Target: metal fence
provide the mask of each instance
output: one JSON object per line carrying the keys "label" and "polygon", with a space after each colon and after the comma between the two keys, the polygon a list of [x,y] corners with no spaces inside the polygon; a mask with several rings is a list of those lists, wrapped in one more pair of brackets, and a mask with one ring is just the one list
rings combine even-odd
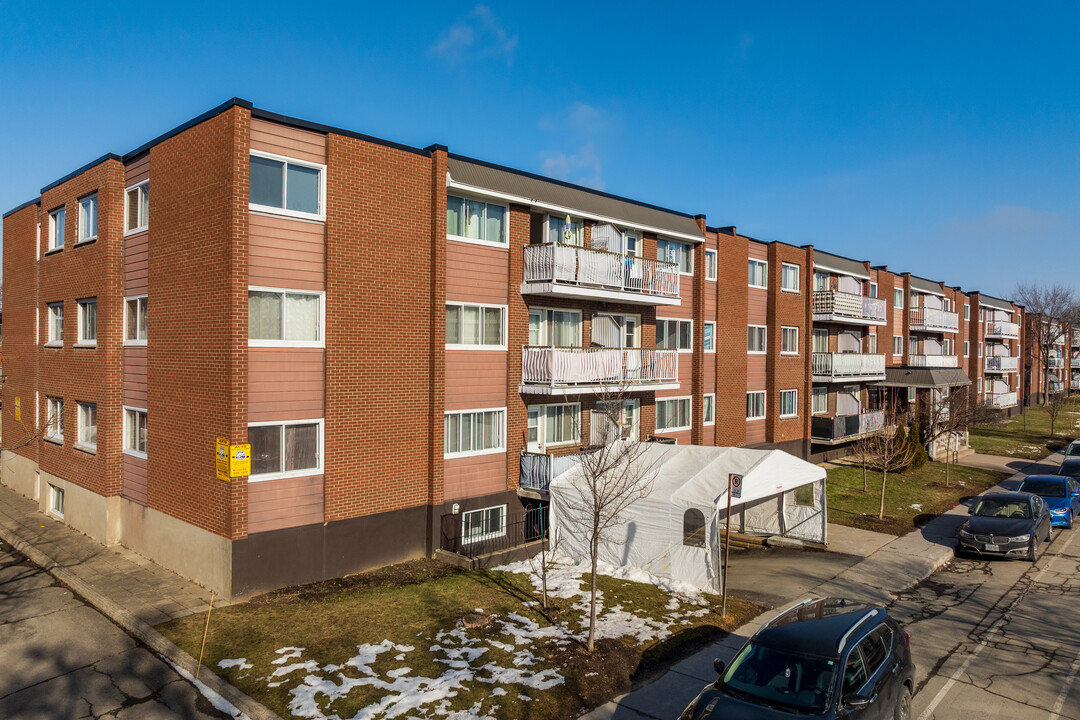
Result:
{"label": "metal fence", "polygon": [[548,506],[530,507],[519,514],[507,518],[503,532],[497,534],[493,533],[476,537],[463,537],[463,514],[448,514],[442,516],[441,549],[470,558],[470,559],[515,548],[546,537],[548,528]]}

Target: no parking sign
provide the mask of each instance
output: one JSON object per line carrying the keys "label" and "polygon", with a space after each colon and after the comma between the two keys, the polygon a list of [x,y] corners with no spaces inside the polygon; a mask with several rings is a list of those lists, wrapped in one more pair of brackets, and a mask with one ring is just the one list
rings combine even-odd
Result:
{"label": "no parking sign", "polygon": [[736,498],[741,498],[741,492],[743,476],[739,474],[729,474],[729,484],[731,497]]}

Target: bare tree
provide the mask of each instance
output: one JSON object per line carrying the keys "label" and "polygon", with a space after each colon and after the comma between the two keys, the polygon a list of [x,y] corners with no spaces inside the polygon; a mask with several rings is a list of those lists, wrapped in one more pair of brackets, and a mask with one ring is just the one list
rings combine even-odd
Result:
{"label": "bare tree", "polygon": [[1025,306],[1026,319],[1025,328],[1029,356],[1040,361],[1042,367],[1044,391],[1041,403],[1046,406],[1049,392],[1050,360],[1054,353],[1054,347],[1062,342],[1068,325],[1075,326],[1080,323],[1080,299],[1072,288],[1061,284],[1046,285],[1035,282],[1018,284],[1015,293],[1016,302]]}
{"label": "bare tree", "polygon": [[893,393],[886,409],[884,426],[879,430],[869,434],[859,441],[860,451],[866,464],[872,469],[882,473],[881,494],[878,519],[882,520],[884,516],[885,496],[888,473],[902,471],[910,465],[915,455],[915,449],[906,436],[904,429],[898,420],[900,414],[898,397]]}
{"label": "bare tree", "polygon": [[540,604],[544,610],[548,609],[548,573],[558,554],[561,537],[560,533],[549,528],[546,538],[541,537],[541,549],[540,553],[529,558],[530,566],[534,574],[541,578],[542,599]]}
{"label": "bare tree", "polygon": [[1051,439],[1055,437],[1055,425],[1065,406],[1065,393],[1055,393],[1045,401],[1045,407],[1050,424],[1050,435]]}
{"label": "bare tree", "polygon": [[973,425],[993,420],[998,412],[982,403],[970,385],[952,389],[948,394],[938,398],[935,392],[927,393],[921,396],[917,410],[920,420],[919,425],[923,434],[922,440],[928,444],[933,444],[943,439],[947,441],[945,456],[946,488],[950,486],[950,457],[951,443],[954,436],[965,431]]}

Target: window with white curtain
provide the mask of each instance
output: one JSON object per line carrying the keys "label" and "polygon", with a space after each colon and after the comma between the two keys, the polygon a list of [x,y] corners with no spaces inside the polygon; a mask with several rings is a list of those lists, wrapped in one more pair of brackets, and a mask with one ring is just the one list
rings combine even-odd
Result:
{"label": "window with white curtain", "polygon": [[582,317],[580,311],[564,310],[545,308],[529,308],[529,346],[566,347],[581,347],[581,331]]}
{"label": "window with white curtain", "polygon": [[50,439],[62,442],[64,438],[63,433],[63,408],[64,404],[62,398],[47,397],[47,410],[45,436]]}
{"label": "window with white curtain", "polygon": [[78,343],[82,345],[96,345],[97,338],[96,334],[97,324],[96,320],[97,312],[97,303],[96,298],[78,300]]}
{"label": "window with white curtain", "polygon": [[456,239],[463,239],[501,245],[508,244],[507,220],[509,216],[507,206],[451,195],[447,198],[447,236]]}
{"label": "window with white curtain", "polygon": [[688,351],[692,349],[692,320],[665,319],[657,318],[656,323],[657,332],[656,347],[660,349],[677,349],[683,351]]}
{"label": "window with white curtain", "polygon": [[900,335],[893,335],[893,356],[903,356],[903,337]]}
{"label": "window with white curtain", "polygon": [[147,295],[125,298],[125,344],[134,345],[145,344],[147,339],[148,303]]}
{"label": "window with white curtain", "polygon": [[798,391],[795,389],[781,390],[780,395],[780,418],[786,418],[795,417],[798,415],[797,400]]}
{"label": "window with white curtain", "polygon": [[47,343],[51,345],[62,345],[63,341],[63,331],[64,309],[63,302],[57,302],[48,304],[48,328]]}
{"label": "window with white curtain", "polygon": [[703,425],[715,425],[715,394],[706,394],[703,398]]}
{"label": "window with white curtain", "polygon": [[79,402],[78,405],[78,436],[77,445],[87,449],[96,449],[97,429],[96,404]]}
{"label": "window with white curtain", "polygon": [[830,290],[830,275],[827,273],[819,272],[815,271],[813,275],[813,289],[816,291],[825,291]]}
{"label": "window with white curtain", "polygon": [[748,260],[748,286],[758,288],[767,288],[767,262],[753,259]]}
{"label": "window with white curtain", "polygon": [[747,336],[747,352],[751,354],[762,354],[766,352],[766,326],[749,325]]}
{"label": "window with white curtain", "polygon": [[683,398],[674,398],[656,399],[655,404],[655,428],[657,432],[663,432],[690,429],[691,425],[691,402],[689,397]]}
{"label": "window with white curtain", "polygon": [[148,229],[148,210],[149,206],[148,193],[148,181],[144,181],[138,184],[128,188],[125,193],[125,233],[128,234],[142,231]]}
{"label": "window with white curtain", "polygon": [[123,430],[124,452],[145,458],[147,451],[147,413],[146,409],[124,407],[124,426]]}
{"label": "window with white curtain", "polygon": [[828,388],[824,386],[816,386],[812,388],[812,414],[823,414],[828,412]]}
{"label": "window with white curtain", "polygon": [[79,199],[79,206],[77,232],[77,241],[82,242],[96,239],[98,234],[97,225],[97,217],[98,199],[97,192]]}
{"label": "window with white curtain", "polygon": [[49,213],[49,222],[48,251],[60,249],[64,246],[65,232],[65,208],[62,206]]}
{"label": "window with white curtain", "polygon": [[895,288],[894,291],[894,308],[899,309],[903,309],[904,305],[904,293],[902,288]]}
{"label": "window with white curtain", "polygon": [[797,355],[799,351],[799,344],[798,335],[799,331],[798,327],[781,326],[781,355]]}
{"label": "window with white curtain", "polygon": [[504,332],[506,307],[455,303],[446,303],[446,324],[445,333],[447,346],[487,347],[493,349],[505,349]]}
{"label": "window with white curtain", "polygon": [[322,293],[280,290],[269,288],[249,288],[248,331],[250,346],[270,346],[319,347],[323,344],[322,321]]}
{"label": "window with white curtain", "polygon": [[680,273],[687,274],[693,274],[693,249],[690,244],[661,238],[657,240],[657,259],[663,261],[674,263],[678,266]]}
{"label": "window with white curtain", "polygon": [[706,249],[705,252],[705,264],[706,262],[705,275],[707,280],[717,280],[717,262],[718,254],[716,250]]}
{"label": "window with white curtain", "polygon": [[580,442],[580,403],[567,403],[563,404],[533,405],[528,407],[527,428],[527,449],[533,452],[542,451],[546,446],[575,444]]}
{"label": "window with white curtain", "polygon": [[812,331],[812,344],[813,342],[812,352],[817,353],[824,353],[829,352],[829,332],[827,329],[819,328],[814,328]]}
{"label": "window with white curtain", "polygon": [[799,292],[800,288],[799,278],[800,266],[794,264],[782,263],[782,290],[792,292]]}
{"label": "window with white curtain", "polygon": [[752,391],[747,393],[747,420],[764,419],[766,412],[766,395],[765,391]]}
{"label": "window with white curtain", "polygon": [[456,457],[505,451],[505,408],[482,410],[453,411],[444,413],[444,457]]}
{"label": "window with white curtain", "polygon": [[322,449],[323,421],[320,419],[281,423],[277,422],[248,424],[248,442],[251,446],[251,480],[262,480],[280,477],[292,477],[317,474],[322,471]]}
{"label": "window with white curtain", "polygon": [[545,228],[546,241],[549,243],[582,246],[584,242],[584,225],[582,220],[566,216],[560,217],[552,215],[547,217]]}

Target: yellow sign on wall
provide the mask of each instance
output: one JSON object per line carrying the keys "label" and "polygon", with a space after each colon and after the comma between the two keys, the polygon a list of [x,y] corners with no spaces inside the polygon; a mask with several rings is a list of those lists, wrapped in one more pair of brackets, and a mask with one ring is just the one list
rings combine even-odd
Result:
{"label": "yellow sign on wall", "polygon": [[229,439],[218,437],[216,440],[215,463],[216,467],[216,474],[218,478],[225,481],[229,481],[230,477],[230,454]]}
{"label": "yellow sign on wall", "polygon": [[21,401],[20,397],[15,397],[14,402],[14,419],[17,421],[21,421]]}
{"label": "yellow sign on wall", "polygon": [[238,444],[230,446],[229,476],[234,478],[239,477],[245,477],[250,475],[251,463],[251,455],[250,444]]}

